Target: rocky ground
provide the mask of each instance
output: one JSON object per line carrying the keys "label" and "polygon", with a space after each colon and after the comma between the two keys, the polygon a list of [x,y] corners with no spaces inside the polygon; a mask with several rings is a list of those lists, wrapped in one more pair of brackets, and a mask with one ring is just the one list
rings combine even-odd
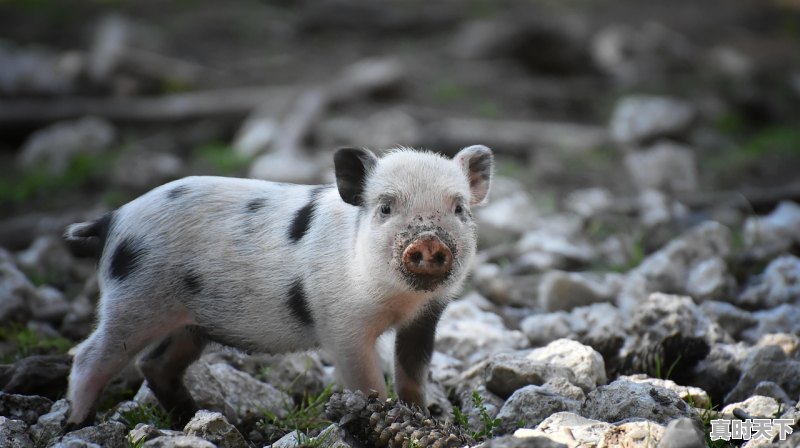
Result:
{"label": "rocky ground", "polygon": [[[792,2],[710,0],[665,2],[616,1],[399,2],[377,6],[364,2],[193,2],[3,2],[0,14],[0,192],[0,446],[116,447],[379,446],[594,447],[799,446],[800,430],[786,440],[710,441],[711,419],[786,418],[797,422],[800,408],[800,14]],[[75,345],[90,333],[99,293],[92,261],[69,253],[58,236],[66,224],[99,216],[161,183],[189,174],[237,175],[296,182],[329,182],[332,150],[345,144],[380,149],[404,144],[452,153],[474,142],[493,147],[499,163],[489,205],[478,211],[480,249],[466,293],[447,308],[438,329],[430,378],[428,412],[337,389],[330,361],[323,352],[262,356],[212,346],[187,374],[186,382],[202,410],[184,427],[176,429],[132,366],[105,391],[95,426],[64,434],[66,381]],[[391,340],[379,343],[388,356]]]}

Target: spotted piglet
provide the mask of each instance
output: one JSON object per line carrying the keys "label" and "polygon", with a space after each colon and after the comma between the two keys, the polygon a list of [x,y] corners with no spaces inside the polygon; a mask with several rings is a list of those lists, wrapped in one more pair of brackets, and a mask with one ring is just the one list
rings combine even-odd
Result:
{"label": "spotted piglet", "polygon": [[77,351],[69,380],[70,426],[90,425],[94,418],[94,406],[107,383],[137,354],[147,349],[137,364],[158,399],[178,421],[187,421],[197,409],[182,380],[183,374],[209,340],[251,351],[277,353],[321,347],[331,355],[344,388],[387,393],[375,349],[376,339],[388,329],[396,328],[395,385],[401,401],[425,406],[425,385],[437,321],[448,302],[461,288],[476,250],[476,231],[470,207],[486,202],[493,170],[493,153],[485,146],[475,145],[463,149],[452,159],[428,152],[399,148],[380,158],[365,149],[342,149],[334,154],[336,185],[307,186],[218,177],[189,177],[163,185],[95,221],[69,225],[64,238],[77,249],[96,252],[101,292],[98,327]]}

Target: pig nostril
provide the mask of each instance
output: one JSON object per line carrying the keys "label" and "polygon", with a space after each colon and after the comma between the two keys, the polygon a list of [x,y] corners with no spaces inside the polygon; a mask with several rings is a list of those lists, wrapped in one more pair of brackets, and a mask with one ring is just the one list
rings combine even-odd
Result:
{"label": "pig nostril", "polygon": [[434,262],[438,265],[442,265],[445,263],[446,259],[446,255],[442,252],[437,252],[434,257]]}
{"label": "pig nostril", "polygon": [[415,264],[419,264],[421,263],[423,258],[423,254],[421,252],[417,251],[418,252],[413,252],[410,257],[411,262]]}

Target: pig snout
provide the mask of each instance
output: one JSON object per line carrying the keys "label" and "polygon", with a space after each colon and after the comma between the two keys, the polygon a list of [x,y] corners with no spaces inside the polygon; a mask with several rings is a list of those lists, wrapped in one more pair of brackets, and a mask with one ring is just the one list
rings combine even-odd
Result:
{"label": "pig snout", "polygon": [[403,253],[402,260],[403,264],[407,271],[413,274],[431,277],[445,277],[449,272],[453,263],[453,255],[450,249],[436,235],[423,235],[409,244],[405,249]]}

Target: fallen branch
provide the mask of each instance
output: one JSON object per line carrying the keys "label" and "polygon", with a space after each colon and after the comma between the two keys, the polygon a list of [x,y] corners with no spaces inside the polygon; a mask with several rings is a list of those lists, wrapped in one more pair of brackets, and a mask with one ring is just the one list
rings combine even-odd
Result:
{"label": "fallen branch", "polygon": [[432,122],[425,133],[431,141],[425,143],[433,147],[461,147],[478,143],[484,144],[500,152],[524,155],[530,153],[532,149],[539,147],[583,151],[594,149],[609,142],[606,127],[558,122],[493,120],[469,118],[449,118]]}

